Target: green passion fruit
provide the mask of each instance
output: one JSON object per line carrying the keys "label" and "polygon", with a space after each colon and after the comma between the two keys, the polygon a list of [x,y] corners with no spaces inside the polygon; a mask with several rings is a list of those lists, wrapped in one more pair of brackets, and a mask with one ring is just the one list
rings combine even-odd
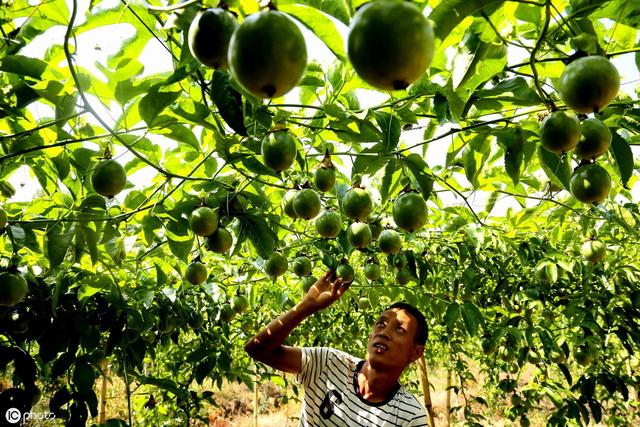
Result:
{"label": "green passion fruit", "polygon": [[293,201],[299,190],[288,190],[284,195],[282,199],[282,211],[288,216],[296,220],[298,217],[293,207]]}
{"label": "green passion fruit", "polygon": [[371,281],[378,280],[381,276],[381,268],[379,264],[375,263],[367,263],[364,268],[364,274],[367,279]]}
{"label": "green passion fruit", "polygon": [[348,283],[352,282],[355,278],[355,272],[353,268],[350,264],[341,264],[337,267],[336,272],[337,277],[341,279],[344,283]]}
{"label": "green passion fruit", "polygon": [[214,233],[218,227],[218,216],[216,212],[210,208],[202,205],[193,211],[189,218],[189,225],[191,230],[198,236],[206,237]]}
{"label": "green passion fruit", "polygon": [[233,243],[233,239],[231,233],[226,229],[222,227],[218,227],[214,233],[207,237],[207,247],[212,251],[218,253],[226,253],[231,247]]}
{"label": "green passion fruit", "polygon": [[8,217],[6,212],[4,209],[0,208],[0,230],[4,229],[7,225]]}
{"label": "green passion fruit", "polygon": [[595,264],[603,260],[606,254],[606,245],[602,242],[598,240],[590,240],[585,242],[584,242],[581,248],[581,255],[590,262]]}
{"label": "green passion fruit", "polygon": [[412,279],[412,276],[409,270],[405,268],[404,268],[397,270],[395,274],[395,280],[397,284],[401,285],[405,285],[409,283]]}
{"label": "green passion fruit", "polygon": [[315,228],[319,235],[325,238],[335,238],[340,232],[342,227],[342,223],[341,216],[337,212],[331,211],[323,211],[315,220]]}
{"label": "green passion fruit", "polygon": [[353,16],[349,29],[347,50],[349,59],[358,75],[365,81],[378,89],[389,90],[403,89],[416,80],[424,73],[430,64],[434,53],[434,35],[430,24],[419,8],[409,2],[389,0],[379,0],[365,4]]}
{"label": "green passion fruit", "polygon": [[317,281],[318,279],[312,276],[307,276],[301,283],[301,287],[302,291],[306,294],[310,289]]}
{"label": "green passion fruit", "polygon": [[342,210],[346,216],[356,221],[364,221],[371,212],[373,208],[373,201],[371,195],[365,190],[361,188],[352,188],[345,193],[342,202]]}
{"label": "green passion fruit", "polygon": [[307,61],[307,52],[305,42],[302,33],[293,21],[280,12],[271,10],[252,14],[246,18],[233,34],[230,41],[228,56],[230,69],[233,76],[247,91],[260,98],[274,98],[282,96],[288,92],[298,83],[305,69]]}
{"label": "green passion fruit", "polygon": [[261,152],[265,165],[277,172],[280,172],[289,168],[293,163],[297,155],[296,140],[290,132],[286,131],[276,131],[268,134],[263,140],[261,146]]}
{"label": "green passion fruit", "polygon": [[372,234],[368,224],[361,222],[354,222],[348,227],[347,232],[347,239],[352,246],[356,248],[361,249],[367,246],[371,242],[372,238]]}
{"label": "green passion fruit", "polygon": [[390,254],[395,253],[400,251],[402,247],[402,239],[399,233],[394,230],[388,229],[382,231],[378,239],[379,248],[382,252],[386,254]]}
{"label": "green passion fruit", "polygon": [[564,111],[559,110],[552,113],[545,118],[541,124],[540,129],[540,140],[544,148],[555,153],[565,153],[571,150],[577,145],[580,138],[580,124],[577,117]]}
{"label": "green passion fruit", "polygon": [[314,171],[314,183],[317,189],[322,192],[327,192],[331,190],[334,186],[336,182],[336,172],[335,167],[328,167],[322,164]]}
{"label": "green passion fruit", "polygon": [[600,111],[614,99],[618,92],[620,85],[620,76],[615,66],[606,58],[602,56],[590,56],[577,59],[566,66],[560,78],[559,89],[560,95],[565,104],[578,113],[586,114]]}
{"label": "green passion fruit", "polygon": [[94,167],[91,176],[91,182],[94,189],[98,194],[108,198],[112,198],[123,190],[127,181],[127,177],[125,169],[117,162],[111,159],[106,159],[98,162]]}
{"label": "green passion fruit", "polygon": [[413,232],[423,226],[427,221],[428,216],[426,203],[424,199],[420,194],[411,192],[401,194],[395,201],[392,212],[395,223],[401,228],[409,232]]}
{"label": "green passion fruit", "polygon": [[600,120],[593,118],[588,118],[583,121],[581,125],[581,136],[574,150],[574,153],[584,160],[591,160],[596,158],[607,152],[612,140],[612,134],[608,127]]}
{"label": "green passion fruit", "polygon": [[194,285],[198,285],[202,283],[206,280],[208,276],[208,272],[206,267],[203,263],[199,262],[191,262],[185,270],[184,277],[188,282]]}
{"label": "green passion fruit", "polygon": [[307,188],[299,191],[293,200],[293,209],[298,217],[308,220],[314,218],[319,214],[321,207],[321,202],[317,193],[313,189]]}
{"label": "green passion fruit", "polygon": [[21,275],[7,272],[0,273],[0,306],[12,306],[22,301],[25,297],[27,295],[28,289],[27,281]]}
{"label": "green passion fruit", "polygon": [[570,190],[574,197],[583,203],[599,203],[607,197],[611,188],[611,178],[608,172],[602,167],[596,164],[588,164],[580,167],[573,172],[570,181]]}
{"label": "green passion fruit", "polygon": [[309,275],[312,270],[312,265],[310,259],[305,256],[299,256],[294,259],[292,265],[292,269],[295,274],[300,277],[304,277]]}
{"label": "green passion fruit", "polygon": [[283,275],[287,271],[288,267],[288,261],[286,257],[281,253],[275,252],[267,259],[264,265],[265,272],[270,276],[274,278]]}
{"label": "green passion fruit", "polygon": [[239,295],[235,297],[234,297],[231,303],[231,307],[235,313],[240,314],[244,312],[248,309],[249,305],[249,301],[247,297],[243,295]]}
{"label": "green passion fruit", "polygon": [[198,13],[190,25],[188,35],[188,46],[193,56],[201,63],[206,66],[214,68],[226,68],[228,64],[227,60],[229,43],[232,35],[238,25],[234,16],[229,12],[220,8],[211,8]]}

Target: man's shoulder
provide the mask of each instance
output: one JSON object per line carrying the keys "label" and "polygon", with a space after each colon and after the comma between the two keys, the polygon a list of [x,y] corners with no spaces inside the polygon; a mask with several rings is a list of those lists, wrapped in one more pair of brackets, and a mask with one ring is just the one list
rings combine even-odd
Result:
{"label": "man's shoulder", "polygon": [[416,414],[424,414],[424,409],[415,395],[410,392],[402,385],[396,394],[395,399],[397,403],[404,411],[409,412]]}

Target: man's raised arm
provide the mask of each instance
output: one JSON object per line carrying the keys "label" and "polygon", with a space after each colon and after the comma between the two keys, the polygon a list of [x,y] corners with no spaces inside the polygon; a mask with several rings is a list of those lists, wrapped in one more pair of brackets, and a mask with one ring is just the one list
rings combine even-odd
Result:
{"label": "man's raised arm", "polygon": [[334,272],[327,271],[310,289],[301,302],[285,313],[270,323],[246,343],[245,350],[252,358],[284,372],[299,373],[301,369],[301,352],[300,348],[283,345],[284,342],[294,328],[300,324],[303,320],[320,310],[324,309],[337,300],[348,288],[351,283],[343,283],[341,279],[336,279]]}

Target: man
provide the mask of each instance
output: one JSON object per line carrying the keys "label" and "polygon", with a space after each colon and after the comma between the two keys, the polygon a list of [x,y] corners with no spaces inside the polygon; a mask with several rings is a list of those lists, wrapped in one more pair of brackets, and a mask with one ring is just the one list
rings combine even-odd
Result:
{"label": "man", "polygon": [[308,317],[332,304],[342,296],[351,284],[344,283],[331,272],[326,272],[311,288],[300,303],[268,325],[246,343],[245,349],[251,357],[281,371],[297,374],[297,380],[303,385],[305,392],[300,422],[300,426],[385,426],[427,426],[427,420],[424,410],[417,399],[397,382],[404,369],[423,354],[427,333],[427,325],[423,315],[417,309],[407,304],[397,302],[379,316],[368,338],[367,359],[361,360],[341,351],[328,348],[300,348],[283,345],[284,341],[295,327]]}

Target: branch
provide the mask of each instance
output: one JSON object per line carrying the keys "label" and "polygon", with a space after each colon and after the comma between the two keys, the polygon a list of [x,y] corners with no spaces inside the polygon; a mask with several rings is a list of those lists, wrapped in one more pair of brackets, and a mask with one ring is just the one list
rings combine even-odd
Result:
{"label": "branch", "polygon": [[571,207],[563,203],[550,198],[525,195],[520,194],[506,191],[502,190],[495,190],[495,192],[507,195],[514,197],[550,202],[565,208],[570,211],[580,216],[591,219],[597,220],[604,219],[601,217],[595,217],[588,215],[586,215]]}
{"label": "branch", "polygon": [[57,124],[63,122],[73,119],[87,112],[88,111],[84,110],[83,111],[73,114],[69,116],[48,122],[42,124],[31,129],[30,129],[9,135],[0,135],[0,141],[11,138],[15,138],[30,134],[33,132],[41,130]]}
{"label": "branch", "polygon": [[459,196],[463,199],[469,210],[470,210],[474,217],[477,223],[483,226],[487,225],[481,220],[472,207],[468,201],[468,198],[465,196],[458,190],[451,185],[444,179],[437,175],[433,175],[434,177],[448,187]]}
{"label": "branch", "polygon": [[[7,159],[29,153],[68,145],[74,143],[81,142],[90,141],[98,139],[102,139],[109,136],[112,136],[112,134],[103,134],[99,135],[76,139],[63,140],[53,144],[48,145],[38,146],[32,147],[2,156],[0,156],[0,163]],[[139,127],[127,131],[117,132],[120,134],[127,134],[130,132],[141,130],[146,130],[146,127]]]}
{"label": "branch", "polygon": [[539,37],[530,55],[530,63],[535,85],[541,99],[544,100],[547,107],[550,111],[554,111],[556,107],[553,101],[543,89],[539,81],[539,78],[536,66],[536,55],[542,44],[545,40],[549,25],[551,14],[550,8],[551,0],[546,0],[545,5],[545,20],[544,25],[539,35]]}

